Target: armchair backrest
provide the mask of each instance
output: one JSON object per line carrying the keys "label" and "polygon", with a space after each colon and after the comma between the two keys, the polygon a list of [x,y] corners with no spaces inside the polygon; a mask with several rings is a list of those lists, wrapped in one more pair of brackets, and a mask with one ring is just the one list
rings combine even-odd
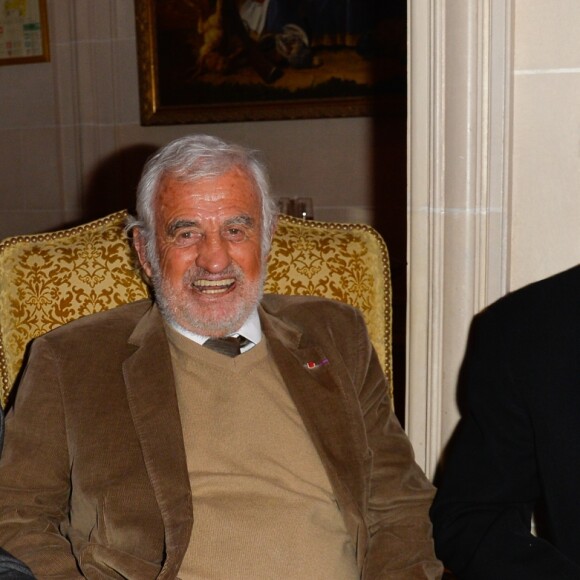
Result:
{"label": "armchair backrest", "polygon": [[[0,243],[0,400],[4,406],[20,370],[27,346],[33,338],[79,317],[147,297],[148,289],[136,268],[133,252],[124,230],[127,213],[122,211],[89,223],[61,231],[8,238]],[[391,288],[389,263],[386,245],[378,233],[367,225],[308,221],[281,215],[269,258],[265,292],[323,296],[351,304],[361,310],[368,326],[371,339],[387,375],[392,395],[391,314]]]}

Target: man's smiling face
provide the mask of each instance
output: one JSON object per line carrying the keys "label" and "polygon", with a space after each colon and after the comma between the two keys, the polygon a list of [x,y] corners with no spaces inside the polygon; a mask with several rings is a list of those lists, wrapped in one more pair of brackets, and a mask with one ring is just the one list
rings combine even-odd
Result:
{"label": "man's smiling face", "polygon": [[157,264],[148,261],[138,235],[136,245],[144,270],[152,279],[158,305],[164,315],[186,329],[205,336],[223,336],[238,330],[261,299],[265,269],[265,259],[261,252],[262,218],[260,199],[250,179],[238,169],[234,169],[219,177],[204,179],[190,183],[168,178],[163,182],[155,201],[155,239]]}

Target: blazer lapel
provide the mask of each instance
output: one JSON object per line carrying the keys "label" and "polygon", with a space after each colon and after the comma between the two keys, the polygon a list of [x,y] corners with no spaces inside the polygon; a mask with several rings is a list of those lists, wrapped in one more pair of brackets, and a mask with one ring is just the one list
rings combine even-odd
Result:
{"label": "blazer lapel", "polygon": [[308,344],[301,331],[260,310],[263,332],[267,336],[272,355],[324,465],[349,529],[356,539],[356,529],[362,520],[361,510],[366,498],[366,474],[368,470],[368,447],[358,403],[352,400],[354,389],[345,389],[345,381],[349,375],[342,360],[328,355],[322,346]]}
{"label": "blazer lapel", "polygon": [[123,370],[129,404],[136,432],[140,441],[146,468],[158,503],[165,527],[166,558],[159,578],[175,578],[189,542],[193,520],[192,500],[180,419],[174,384],[170,355],[161,317],[155,306],[141,320],[128,341],[137,347],[135,351],[124,363]]}

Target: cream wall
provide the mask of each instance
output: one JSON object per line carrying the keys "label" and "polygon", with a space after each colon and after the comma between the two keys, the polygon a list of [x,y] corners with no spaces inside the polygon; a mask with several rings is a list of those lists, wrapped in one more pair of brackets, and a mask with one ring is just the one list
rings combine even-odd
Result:
{"label": "cream wall", "polygon": [[512,199],[511,212],[511,251],[509,288],[515,288],[580,263],[580,37],[577,32],[580,26],[580,3],[575,0],[516,0],[514,14],[515,27],[514,48]]}
{"label": "cream wall", "polygon": [[414,445],[419,463],[432,475],[458,419],[456,384],[470,323],[473,315],[508,291],[580,263],[580,111],[577,105],[580,86],[580,40],[575,31],[580,25],[580,5],[573,0],[410,0],[409,111],[408,249],[409,261],[407,339],[407,429]]}
{"label": "cream wall", "polygon": [[271,168],[274,195],[302,195],[314,197],[316,217],[323,219],[350,219],[368,222],[371,218],[373,169],[371,164],[372,126],[370,119],[363,118],[218,124],[190,126],[141,127],[139,123],[138,85],[133,0],[48,0],[51,62],[0,67],[0,239],[9,235],[51,229],[83,218],[94,201],[88,197],[103,194],[94,188],[95,175],[112,165],[112,158],[137,147],[158,146],[177,136],[194,131],[210,132],[264,150]]}

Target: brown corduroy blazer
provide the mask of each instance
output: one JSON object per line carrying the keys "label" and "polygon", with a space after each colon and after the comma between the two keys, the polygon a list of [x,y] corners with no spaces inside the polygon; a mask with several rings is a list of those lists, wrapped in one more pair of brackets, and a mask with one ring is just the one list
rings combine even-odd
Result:
{"label": "brown corduroy blazer", "polygon": [[[0,545],[25,562],[39,578],[176,578],[188,543],[193,523],[192,499],[169,351],[161,315],[147,300],[81,319],[48,333],[34,342],[14,405],[7,417],[5,448],[0,465]],[[438,578],[442,570],[434,555],[428,511],[434,490],[414,461],[410,444],[390,408],[384,375],[369,340],[361,314],[348,306],[317,298],[265,295],[260,308],[262,327],[274,359],[328,473],[340,509],[356,550],[361,579]],[[329,361],[310,370],[307,362]]]}

